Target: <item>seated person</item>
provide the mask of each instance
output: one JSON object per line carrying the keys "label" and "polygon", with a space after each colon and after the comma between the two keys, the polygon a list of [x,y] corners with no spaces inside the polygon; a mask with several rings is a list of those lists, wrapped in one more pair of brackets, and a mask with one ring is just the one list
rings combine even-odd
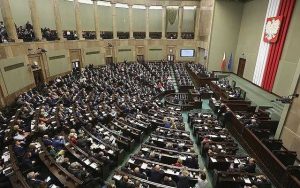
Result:
{"label": "seated person", "polygon": [[27,169],[32,169],[36,163],[36,162],[33,158],[31,152],[26,152],[23,158],[22,159],[22,166]]}
{"label": "seated person", "polygon": [[174,165],[174,166],[179,167],[183,167],[182,161],[183,160],[179,158],[175,164]]}
{"label": "seated person", "polygon": [[23,143],[20,141],[15,141],[15,144],[13,149],[16,156],[18,157],[22,157],[25,153],[26,150],[25,147],[22,146]]}
{"label": "seated person", "polygon": [[248,162],[248,164],[242,165],[239,166],[241,171],[244,171],[250,173],[255,173],[256,169],[256,163],[255,159],[251,158],[250,158]]}
{"label": "seated person", "polygon": [[155,165],[150,171],[149,176],[149,181],[155,182],[156,183],[160,183],[162,179],[164,176],[164,171],[162,171],[159,165]]}
{"label": "seated person", "polygon": [[49,137],[48,135],[44,135],[42,141],[43,139],[43,142],[46,147],[50,145],[52,145],[52,141]]}
{"label": "seated person", "polygon": [[165,125],[163,126],[166,128],[171,128],[171,122],[169,118],[165,117],[164,120],[163,120]]}
{"label": "seated person", "polygon": [[197,155],[192,154],[194,155],[191,155],[191,158],[188,157],[185,161],[184,165],[189,168],[198,169],[199,167],[198,160],[196,156]]}
{"label": "seated person", "polygon": [[141,172],[140,173],[140,169],[137,167],[136,167],[133,172],[133,173],[131,174],[135,176],[143,179],[147,179],[147,176]]}
{"label": "seated person", "polygon": [[160,183],[167,186],[176,187],[177,186],[175,181],[169,176],[165,176],[162,182]]}
{"label": "seated person", "polygon": [[61,136],[55,136],[55,138],[53,140],[52,145],[56,150],[60,150],[64,148],[65,142],[64,138]]}
{"label": "seated person", "polygon": [[134,188],[134,184],[130,181],[129,182],[129,177],[125,175],[125,177],[124,175],[119,183],[119,186],[117,187],[124,188]]}
{"label": "seated person", "polygon": [[88,174],[85,170],[84,168],[80,163],[76,162],[72,162],[68,168],[69,171],[73,174],[80,179],[83,179],[87,177],[88,175]]}
{"label": "seated person", "polygon": [[31,171],[33,172],[30,172],[27,174],[27,178],[30,183],[31,186],[36,187],[45,187],[46,183],[40,176],[38,172],[37,172]]}
{"label": "seated person", "polygon": [[189,175],[189,171],[188,171],[185,169],[184,169],[181,174],[179,177],[178,175],[178,179],[177,186],[181,188],[190,188],[190,183],[191,177]]}

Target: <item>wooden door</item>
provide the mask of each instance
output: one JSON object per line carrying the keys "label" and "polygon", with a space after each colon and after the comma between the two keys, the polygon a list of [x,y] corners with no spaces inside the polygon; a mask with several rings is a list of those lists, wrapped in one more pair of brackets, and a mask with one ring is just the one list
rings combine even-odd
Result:
{"label": "wooden door", "polygon": [[112,64],[113,62],[113,57],[106,57],[105,60],[106,60],[106,64]]}
{"label": "wooden door", "polygon": [[143,62],[144,60],[144,55],[137,55],[137,61],[139,62]]}
{"label": "wooden door", "polygon": [[34,70],[33,73],[34,78],[36,86],[38,87],[44,83],[44,79],[43,74],[41,69],[36,69],[38,70]]}
{"label": "wooden door", "polygon": [[238,76],[243,77],[244,70],[246,61],[246,59],[242,58],[240,58],[239,61],[238,69],[237,74]]}
{"label": "wooden door", "polygon": [[73,66],[73,62],[78,62],[77,64],[79,65],[78,69],[79,71],[82,67],[81,68],[82,64],[82,59],[81,50],[79,49],[71,49],[69,50],[71,65],[72,63],[72,68],[74,68]]}

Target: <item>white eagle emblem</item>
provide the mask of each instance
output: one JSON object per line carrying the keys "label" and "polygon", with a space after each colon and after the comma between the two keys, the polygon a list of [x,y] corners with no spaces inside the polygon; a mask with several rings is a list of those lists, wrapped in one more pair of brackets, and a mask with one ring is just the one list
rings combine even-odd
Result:
{"label": "white eagle emblem", "polygon": [[266,24],[265,33],[265,38],[268,38],[266,39],[271,40],[276,37],[277,32],[278,33],[280,26],[280,20],[278,19],[271,19],[273,20],[269,20]]}

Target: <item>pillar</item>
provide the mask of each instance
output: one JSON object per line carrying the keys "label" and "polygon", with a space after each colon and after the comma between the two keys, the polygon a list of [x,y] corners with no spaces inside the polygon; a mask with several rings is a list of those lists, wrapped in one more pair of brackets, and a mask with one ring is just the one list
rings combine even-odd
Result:
{"label": "pillar", "polygon": [[145,17],[146,25],[145,23],[146,27],[146,39],[150,39],[149,34],[149,5],[146,5],[146,10]]}
{"label": "pillar", "polygon": [[117,39],[118,38],[117,35],[116,19],[116,3],[115,2],[111,2],[112,10],[112,18],[113,24],[112,22],[113,30],[113,39]]}
{"label": "pillar", "polygon": [[16,42],[22,41],[20,39],[19,41],[17,34],[15,26],[15,23],[13,19],[11,10],[9,0],[1,0],[0,3],[1,11],[4,24],[8,35],[9,39],[14,40]]}
{"label": "pillar", "polygon": [[194,36],[194,40],[199,40],[200,26],[200,5],[198,5],[196,9],[196,16],[195,23]]}
{"label": "pillar", "polygon": [[58,35],[58,37],[60,40],[64,40],[63,36],[62,23],[60,13],[58,1],[60,0],[52,0],[53,2],[53,6],[55,19],[56,31]]}
{"label": "pillar", "polygon": [[162,39],[166,39],[166,6],[162,6]]}
{"label": "pillar", "polygon": [[96,35],[96,39],[100,39],[100,28],[99,21],[98,8],[97,1],[93,1],[93,6],[94,12],[93,10],[94,14],[94,23]]}
{"label": "pillar", "polygon": [[178,34],[177,38],[180,39],[181,39],[182,30],[183,16],[183,6],[179,6],[179,15],[178,30]]}
{"label": "pillar", "polygon": [[76,29],[77,35],[79,39],[79,40],[83,40],[82,29],[81,23],[80,12],[79,4],[78,0],[74,0],[74,7],[75,13]]}
{"label": "pillar", "polygon": [[131,39],[135,38],[133,36],[133,22],[132,11],[132,7],[133,5],[132,4],[128,4],[129,8],[129,29],[130,39]]}
{"label": "pillar", "polygon": [[29,6],[31,14],[31,19],[33,27],[33,30],[35,35],[35,39],[40,40],[42,40],[42,36],[40,24],[39,19],[39,17],[37,13],[36,0],[29,0]]}

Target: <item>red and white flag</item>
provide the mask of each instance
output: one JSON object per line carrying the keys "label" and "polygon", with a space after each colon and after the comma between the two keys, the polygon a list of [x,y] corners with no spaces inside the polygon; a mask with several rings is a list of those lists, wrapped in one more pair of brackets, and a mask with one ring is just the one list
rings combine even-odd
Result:
{"label": "red and white flag", "polygon": [[225,51],[223,57],[221,64],[221,71],[225,71],[226,69],[226,58]]}

